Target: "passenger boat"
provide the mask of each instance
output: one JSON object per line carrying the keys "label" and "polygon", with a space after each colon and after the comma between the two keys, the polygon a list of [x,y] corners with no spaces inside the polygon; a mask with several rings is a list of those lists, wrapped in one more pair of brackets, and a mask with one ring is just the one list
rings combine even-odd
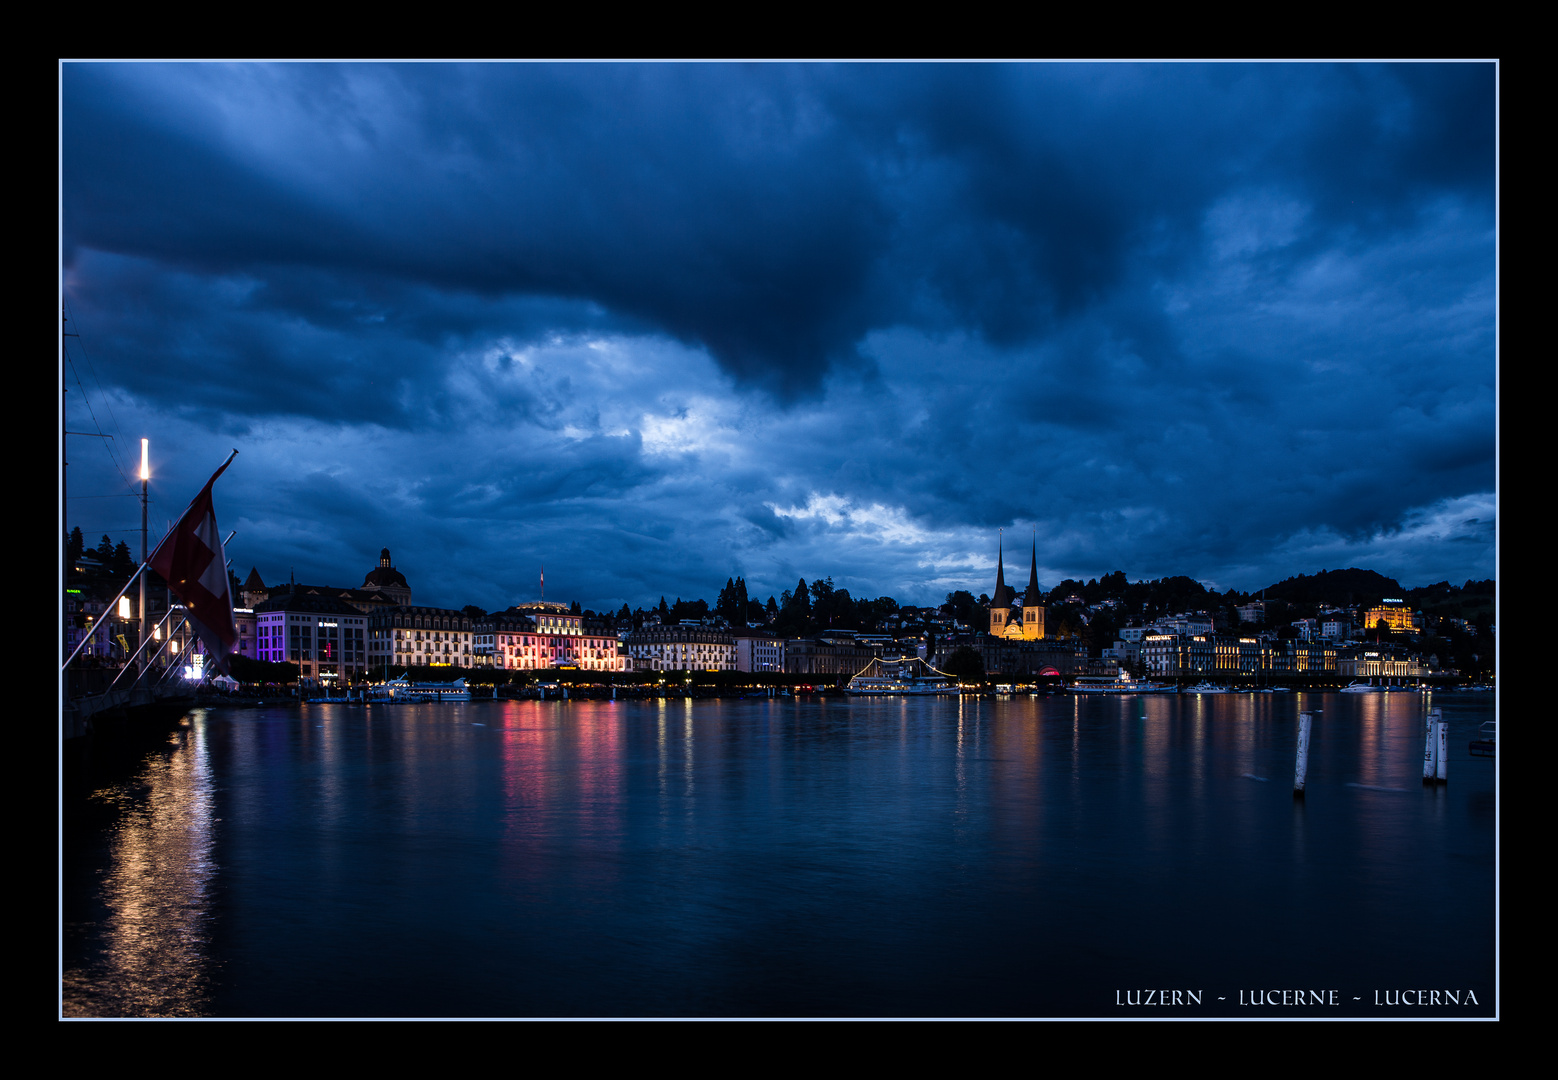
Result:
{"label": "passenger boat", "polygon": [[1070,692],[1081,694],[1131,694],[1173,692],[1173,687],[1134,679],[1122,668],[1116,676],[1079,676],[1069,688]]}
{"label": "passenger boat", "polygon": [[441,701],[470,701],[473,697],[464,677],[448,683],[412,683],[403,675],[374,688],[367,700],[379,703],[407,703]]}
{"label": "passenger boat", "polygon": [[1207,682],[1203,682],[1187,688],[1181,692],[1189,694],[1222,694],[1235,692],[1230,687]]}
{"label": "passenger boat", "polygon": [[937,670],[920,657],[904,657],[897,660],[885,660],[876,658],[850,680],[845,693],[854,696],[917,696],[960,693],[957,681],[951,676]]}

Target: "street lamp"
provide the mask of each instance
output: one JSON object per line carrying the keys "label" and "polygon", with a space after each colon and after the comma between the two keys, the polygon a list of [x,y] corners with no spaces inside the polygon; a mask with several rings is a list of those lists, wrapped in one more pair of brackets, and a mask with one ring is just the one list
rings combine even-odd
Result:
{"label": "street lamp", "polygon": [[[141,462],[139,475],[142,485],[141,499],[142,505],[141,548],[140,560],[143,569],[148,558],[147,520],[149,468],[149,439],[141,438]],[[137,643],[138,647],[147,640],[147,577],[144,568],[139,577],[140,622]],[[141,661],[143,668],[146,661]]]}

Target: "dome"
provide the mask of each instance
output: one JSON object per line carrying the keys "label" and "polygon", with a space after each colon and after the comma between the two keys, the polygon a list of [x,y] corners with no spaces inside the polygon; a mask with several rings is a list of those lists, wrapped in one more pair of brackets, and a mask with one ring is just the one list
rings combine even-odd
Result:
{"label": "dome", "polygon": [[404,590],[409,597],[409,585],[403,575],[392,566],[389,548],[385,547],[381,551],[379,564],[366,575],[362,589]]}

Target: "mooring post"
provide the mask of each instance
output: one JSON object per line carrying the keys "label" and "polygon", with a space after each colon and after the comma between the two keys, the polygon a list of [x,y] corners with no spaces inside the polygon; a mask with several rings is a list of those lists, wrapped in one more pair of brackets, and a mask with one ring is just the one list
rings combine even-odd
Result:
{"label": "mooring post", "polygon": [[1299,727],[1294,780],[1294,796],[1302,798],[1304,794],[1307,771],[1307,763],[1311,726],[1311,712],[1301,712],[1299,719]]}
{"label": "mooring post", "polygon": [[1425,741],[1423,767],[1423,783],[1430,784],[1435,783],[1438,767],[1438,737],[1437,726],[1441,712],[1440,708],[1431,708],[1428,713],[1425,731]]}
{"label": "mooring post", "polygon": [[1438,783],[1447,783],[1447,751],[1448,723],[1440,719],[1436,724],[1436,779]]}

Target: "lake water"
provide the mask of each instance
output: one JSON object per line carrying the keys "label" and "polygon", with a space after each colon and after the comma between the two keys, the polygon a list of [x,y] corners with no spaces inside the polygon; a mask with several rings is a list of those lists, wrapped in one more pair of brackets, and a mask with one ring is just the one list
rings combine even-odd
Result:
{"label": "lake water", "polygon": [[[1388,693],[1081,698],[534,702],[195,710],[131,779],[102,789],[65,830],[62,848],[63,1016],[1492,1016],[1495,1012],[1496,797],[1494,764],[1466,750],[1493,709],[1492,695]],[[1449,783],[1422,785],[1423,722],[1430,704],[1450,723]],[[1291,795],[1298,711],[1316,710],[1305,798]]]}

